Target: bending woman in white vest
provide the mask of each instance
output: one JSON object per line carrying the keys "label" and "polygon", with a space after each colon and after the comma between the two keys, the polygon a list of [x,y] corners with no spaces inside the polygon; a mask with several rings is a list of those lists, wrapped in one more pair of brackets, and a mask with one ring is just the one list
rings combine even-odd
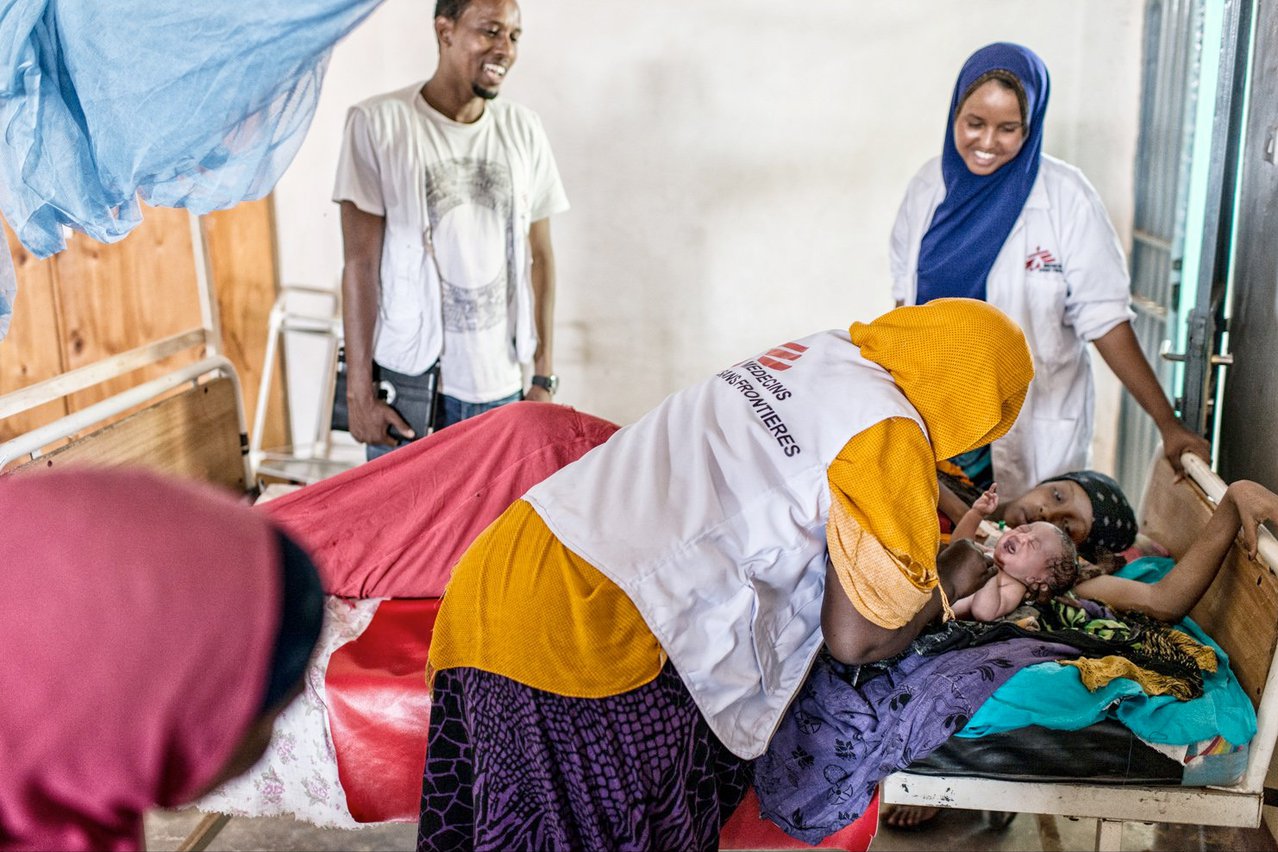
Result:
{"label": "bending woman in white vest", "polygon": [[[884,658],[903,648],[925,623],[988,577],[982,561],[957,555],[938,572],[936,461],[1001,437],[1015,420],[1033,372],[1023,335],[1001,312],[978,301],[955,299],[893,311],[873,321],[783,344],[666,399],[653,411],[533,488],[489,526],[461,558],[447,589],[430,646],[434,686],[418,848],[717,848],[718,832],[749,784],[749,759],[761,753],[824,640],[835,656],[854,663]],[[961,340],[949,331],[957,326],[972,330]]]}
{"label": "bending woman in white vest", "polygon": [[1130,283],[1123,251],[1099,196],[1078,168],[1042,153],[1043,127],[1049,95],[1049,75],[1040,58],[1026,47],[997,42],[975,52],[963,66],[953,92],[941,156],[926,163],[909,184],[892,233],[890,250],[894,297],[898,304],[922,304],[940,296],[982,299],[1000,308],[1022,327],[1034,357],[1035,377],[1016,426],[990,449],[955,460],[982,490],[995,478],[1003,494],[1014,498],[1052,476],[1089,467],[1094,398],[1088,343],[1093,343],[1111,369],[1158,427],[1167,456],[1178,473],[1185,450],[1209,457],[1207,440],[1187,430],[1176,417],[1130,327]]}

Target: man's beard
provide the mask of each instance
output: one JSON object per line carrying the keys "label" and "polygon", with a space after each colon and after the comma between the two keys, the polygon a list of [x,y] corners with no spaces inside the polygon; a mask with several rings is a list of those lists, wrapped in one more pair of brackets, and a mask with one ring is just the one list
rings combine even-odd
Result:
{"label": "man's beard", "polygon": [[485,100],[491,100],[496,98],[499,94],[498,90],[492,89],[486,89],[477,84],[472,84],[472,91],[475,96]]}

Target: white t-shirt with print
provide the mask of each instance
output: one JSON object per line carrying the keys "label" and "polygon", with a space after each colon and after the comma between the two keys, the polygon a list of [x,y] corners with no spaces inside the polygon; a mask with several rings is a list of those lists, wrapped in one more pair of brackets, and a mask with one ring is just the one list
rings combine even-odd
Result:
{"label": "white t-shirt with print", "polygon": [[416,375],[441,358],[443,393],[467,402],[491,402],[522,389],[521,361],[532,357],[530,345],[516,346],[516,326],[532,327],[527,231],[532,223],[569,207],[545,133],[535,112],[502,100],[488,102],[480,119],[468,125],[451,120],[425,103],[420,84],[364,101],[349,110],[333,200],[352,202],[362,211],[386,217],[379,309],[373,356],[380,365]]}

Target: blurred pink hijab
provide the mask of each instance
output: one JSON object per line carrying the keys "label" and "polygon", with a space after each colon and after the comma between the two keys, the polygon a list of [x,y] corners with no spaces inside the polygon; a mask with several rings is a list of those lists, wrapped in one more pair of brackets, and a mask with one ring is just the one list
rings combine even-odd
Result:
{"label": "blurred pink hijab", "polygon": [[0,618],[0,849],[125,850],[141,848],[143,811],[190,801],[215,779],[261,709],[280,616],[280,544],[266,518],[219,492],[142,473],[86,469],[0,478],[0,576],[4,581]]}

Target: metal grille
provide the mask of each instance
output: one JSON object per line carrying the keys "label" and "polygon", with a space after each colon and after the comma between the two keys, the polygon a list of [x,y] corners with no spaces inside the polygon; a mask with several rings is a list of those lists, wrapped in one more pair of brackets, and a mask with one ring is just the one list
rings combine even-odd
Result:
{"label": "metal grille", "polygon": [[[1181,315],[1181,286],[1180,267],[1185,237],[1186,203],[1203,31],[1203,0],[1151,0],[1146,5],[1140,125],[1136,159],[1133,240],[1130,262],[1136,337],[1173,403],[1178,393],[1174,366],[1158,357],[1162,342],[1172,337]],[[1126,392],[1121,398],[1117,445],[1116,478],[1127,493],[1139,495],[1149,461],[1160,438],[1152,421]],[[1184,305],[1186,310],[1192,307],[1192,292]]]}

